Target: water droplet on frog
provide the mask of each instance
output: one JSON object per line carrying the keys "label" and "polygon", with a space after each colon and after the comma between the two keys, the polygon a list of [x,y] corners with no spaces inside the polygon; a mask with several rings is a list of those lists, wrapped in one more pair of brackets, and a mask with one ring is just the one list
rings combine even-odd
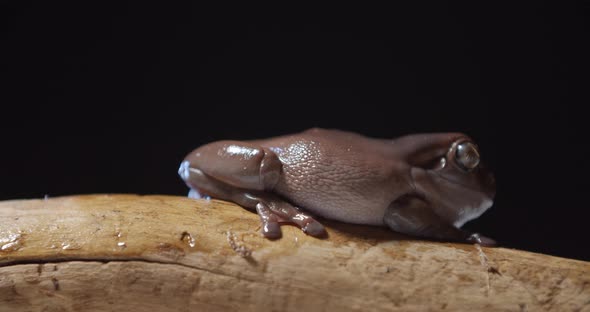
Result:
{"label": "water droplet on frog", "polygon": [[126,243],[124,242],[118,242],[117,245],[118,246],[122,248],[126,248]]}
{"label": "water droplet on frog", "polygon": [[183,232],[181,236],[181,241],[185,242],[186,243],[192,248],[194,248],[196,245],[194,237],[188,232]]}

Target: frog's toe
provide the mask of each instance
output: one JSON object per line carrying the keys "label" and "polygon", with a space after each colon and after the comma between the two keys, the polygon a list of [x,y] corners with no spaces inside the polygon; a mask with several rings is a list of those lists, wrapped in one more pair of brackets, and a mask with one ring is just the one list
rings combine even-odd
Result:
{"label": "frog's toe", "polygon": [[280,227],[280,224],[276,222],[266,222],[268,223],[263,223],[262,229],[262,233],[266,238],[271,239],[276,239],[281,238],[282,234]]}
{"label": "frog's toe", "polygon": [[260,218],[262,226],[262,233],[266,238],[273,239],[279,239],[282,235],[279,222],[280,222],[280,218],[275,214],[271,210],[268,206],[263,203],[258,203],[256,206],[256,210]]}
{"label": "frog's toe", "polygon": [[322,224],[317,221],[313,219],[309,222],[309,223],[302,227],[302,230],[307,234],[316,237],[323,237],[327,235],[325,228]]}

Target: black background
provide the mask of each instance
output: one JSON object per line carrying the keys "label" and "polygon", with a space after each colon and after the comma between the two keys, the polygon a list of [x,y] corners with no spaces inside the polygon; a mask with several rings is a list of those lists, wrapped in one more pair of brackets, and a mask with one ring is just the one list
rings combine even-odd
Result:
{"label": "black background", "polygon": [[584,44],[588,42],[583,7],[572,4],[528,4],[494,7],[427,1],[415,5],[391,7],[235,7],[213,8],[194,5],[120,3],[116,7],[81,5],[31,4],[2,5],[0,66],[2,75],[0,117],[0,199],[10,199],[94,193],[186,194],[187,189],[175,173],[181,160],[192,149],[210,140],[256,138],[288,133],[314,126],[349,130],[383,138],[418,132],[465,131],[481,146],[484,159],[497,175],[498,193],[494,207],[466,227],[486,234],[511,247],[590,261],[588,242],[589,209],[584,180],[588,168],[587,138],[583,131],[587,118],[576,107],[589,101],[579,96],[588,79],[583,79]]}

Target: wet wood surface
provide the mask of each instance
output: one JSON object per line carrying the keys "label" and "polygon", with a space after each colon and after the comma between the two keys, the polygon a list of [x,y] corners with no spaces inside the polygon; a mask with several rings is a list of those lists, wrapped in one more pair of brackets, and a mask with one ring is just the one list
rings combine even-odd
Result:
{"label": "wet wood surface", "polygon": [[516,250],[414,240],[383,228],[360,226],[322,220],[330,235],[324,239],[309,237],[293,226],[282,226],[283,237],[272,242],[260,236],[259,220],[256,214],[233,204],[220,201],[193,200],[174,196],[86,195],[33,200],[0,201],[0,311],[110,311],[126,309],[130,311],[412,311],[439,310],[533,311],[538,310],[571,311],[590,311],[590,263]]}

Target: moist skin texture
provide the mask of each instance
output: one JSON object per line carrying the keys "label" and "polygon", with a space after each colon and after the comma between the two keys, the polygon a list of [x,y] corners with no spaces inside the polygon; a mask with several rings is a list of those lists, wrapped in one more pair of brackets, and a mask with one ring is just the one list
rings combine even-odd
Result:
{"label": "moist skin texture", "polygon": [[269,238],[281,237],[280,223],[294,223],[311,236],[325,236],[325,228],[308,213],[343,222],[381,226],[389,226],[392,230],[411,235],[440,240],[470,242],[493,246],[494,240],[459,229],[464,223],[478,217],[492,206],[495,193],[494,177],[481,162],[479,149],[467,135],[460,133],[439,133],[407,135],[394,139],[371,138],[350,132],[314,128],[300,133],[266,139],[245,141],[217,141],[199,147],[186,156],[179,169],[179,174],[191,190],[189,196],[197,198],[207,196],[231,201],[257,211],[262,221],[262,233]]}

